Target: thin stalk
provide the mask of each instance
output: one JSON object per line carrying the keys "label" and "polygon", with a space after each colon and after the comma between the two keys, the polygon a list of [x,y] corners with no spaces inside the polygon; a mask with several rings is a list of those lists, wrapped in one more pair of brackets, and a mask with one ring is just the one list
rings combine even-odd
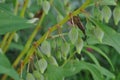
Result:
{"label": "thin stalk", "polygon": [[3,47],[4,47],[9,36],[9,33],[6,33],[4,37],[0,46],[1,49],[3,49]]}
{"label": "thin stalk", "polygon": [[41,18],[38,23],[38,24],[32,33],[25,45],[25,46],[23,50],[17,58],[13,64],[14,67],[16,67],[20,60],[27,52],[30,47],[31,44],[35,36],[41,27],[40,25],[41,25],[45,15],[45,14],[44,12]]}
{"label": "thin stalk", "polygon": [[15,32],[12,32],[9,36],[7,41],[4,47],[3,48],[3,53],[7,53],[5,52],[7,51],[12,40],[15,34]]}

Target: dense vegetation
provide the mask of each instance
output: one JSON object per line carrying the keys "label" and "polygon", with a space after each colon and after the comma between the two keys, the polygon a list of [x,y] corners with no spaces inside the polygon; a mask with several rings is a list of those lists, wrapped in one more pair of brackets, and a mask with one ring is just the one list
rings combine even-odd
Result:
{"label": "dense vegetation", "polygon": [[120,64],[119,60],[120,56],[120,22],[119,24],[120,18],[120,0],[0,0],[0,80],[13,80],[11,79],[18,80],[120,80]]}

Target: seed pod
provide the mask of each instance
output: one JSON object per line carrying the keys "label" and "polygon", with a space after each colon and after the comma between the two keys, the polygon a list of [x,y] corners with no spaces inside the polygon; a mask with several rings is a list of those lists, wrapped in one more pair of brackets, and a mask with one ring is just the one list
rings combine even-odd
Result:
{"label": "seed pod", "polygon": [[42,52],[46,55],[48,56],[46,57],[50,57],[51,53],[51,47],[49,42],[48,41],[44,41],[41,45],[40,49],[41,49]]}
{"label": "seed pod", "polygon": [[76,50],[78,54],[80,54],[84,44],[83,45],[83,40],[80,38],[78,38],[78,39],[75,46],[76,46]]}
{"label": "seed pod", "polygon": [[54,65],[57,66],[58,66],[58,64],[56,60],[53,56],[50,56],[48,59],[48,61],[49,63]]}
{"label": "seed pod", "polygon": [[47,65],[48,65],[46,60],[44,59],[40,59],[38,62],[38,66],[42,74],[43,72],[44,74],[45,69],[46,71]]}
{"label": "seed pod", "polygon": [[34,71],[33,74],[37,80],[44,80],[44,76],[42,74],[41,75],[39,71]]}
{"label": "seed pod", "polygon": [[115,7],[113,11],[113,16],[115,24],[116,25],[118,25],[118,23],[120,20],[120,7]]}
{"label": "seed pod", "polygon": [[94,34],[97,39],[98,39],[101,43],[104,36],[104,32],[98,27],[94,28]]}
{"label": "seed pod", "polygon": [[111,18],[112,14],[111,10],[108,6],[104,6],[102,10],[102,14],[104,19],[106,23],[108,23],[110,18]]}
{"label": "seed pod", "polygon": [[61,46],[62,57],[66,60],[70,49],[70,45],[68,43],[64,43],[63,46]]}
{"label": "seed pod", "polygon": [[50,8],[50,3],[49,2],[45,0],[45,2],[44,0],[42,4],[44,5],[42,5],[43,9],[43,11],[46,13],[44,14],[48,14],[48,12]]}
{"label": "seed pod", "polygon": [[26,80],[35,80],[34,76],[32,75],[34,74],[28,73],[27,72]]}
{"label": "seed pod", "polygon": [[72,44],[76,44],[74,43],[77,41],[78,37],[78,32],[77,28],[73,27],[69,32],[68,36],[69,36],[70,39]]}

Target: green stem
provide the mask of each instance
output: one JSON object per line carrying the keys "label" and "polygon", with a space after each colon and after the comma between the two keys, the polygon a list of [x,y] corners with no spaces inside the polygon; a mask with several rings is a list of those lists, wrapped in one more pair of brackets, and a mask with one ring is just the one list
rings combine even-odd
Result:
{"label": "green stem", "polygon": [[9,36],[9,33],[6,33],[4,37],[0,46],[0,47],[3,51],[3,47],[4,47]]}
{"label": "green stem", "polygon": [[11,42],[15,34],[15,32],[12,32],[9,37],[7,41],[5,46],[3,48],[3,53],[6,53],[7,49],[8,49]]}
{"label": "green stem", "polygon": [[29,38],[25,45],[25,46],[23,50],[17,58],[13,64],[14,67],[16,67],[16,66],[19,62],[21,58],[25,55],[30,47],[31,44],[35,36],[41,27],[40,25],[41,25],[45,15],[44,12],[41,18],[38,23],[38,24]]}
{"label": "green stem", "polygon": [[[60,26],[67,22],[70,18],[72,16],[69,15],[67,15],[62,21],[55,25],[50,28],[40,39],[39,38],[37,42],[36,40],[36,44],[38,44],[36,46],[32,45],[32,46],[29,50],[27,55],[24,60],[25,64],[28,62],[30,56],[35,52],[36,48],[37,47],[47,38],[48,34],[49,34],[56,30],[58,26]],[[71,12],[72,15],[73,16],[78,14],[88,6],[91,0],[87,0],[81,7],[72,13]]]}
{"label": "green stem", "polygon": [[24,18],[24,15],[28,5],[29,0],[25,0],[24,3],[20,16],[23,18]]}

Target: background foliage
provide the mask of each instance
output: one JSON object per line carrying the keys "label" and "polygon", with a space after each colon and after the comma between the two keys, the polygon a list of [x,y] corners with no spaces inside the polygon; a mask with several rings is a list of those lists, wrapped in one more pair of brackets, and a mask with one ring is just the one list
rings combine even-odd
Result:
{"label": "background foliage", "polygon": [[120,43],[119,45],[120,37],[120,22],[119,24],[120,18],[120,0],[0,0],[0,80],[12,80],[10,79],[18,80],[119,80],[120,78],[120,68],[119,70],[120,64],[119,60],[120,54]]}

